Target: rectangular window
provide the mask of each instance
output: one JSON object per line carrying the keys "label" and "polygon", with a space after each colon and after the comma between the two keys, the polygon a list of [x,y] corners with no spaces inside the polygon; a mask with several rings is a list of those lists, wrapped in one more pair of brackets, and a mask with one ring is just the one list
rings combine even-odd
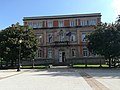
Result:
{"label": "rectangular window", "polygon": [[88,49],[87,48],[83,48],[83,56],[88,56]]}
{"label": "rectangular window", "polygon": [[37,56],[40,57],[42,57],[42,50],[40,49],[39,48]]}
{"label": "rectangular window", "polygon": [[76,33],[72,33],[71,36],[71,41],[76,41]]}
{"label": "rectangular window", "polygon": [[70,25],[71,27],[76,26],[75,20],[70,20]]}
{"label": "rectangular window", "polygon": [[58,27],[64,27],[64,21],[62,20],[60,20],[58,25],[60,26]]}
{"label": "rectangular window", "polygon": [[33,22],[33,28],[37,28],[37,23],[35,22]]}
{"label": "rectangular window", "polygon": [[53,21],[48,21],[48,27],[53,27]]}
{"label": "rectangular window", "polygon": [[52,35],[52,34],[48,34],[48,42],[51,43],[52,43],[53,36]]}
{"label": "rectangular window", "polygon": [[48,51],[48,58],[52,58],[52,50],[50,48]]}
{"label": "rectangular window", "polygon": [[42,35],[40,35],[36,38],[38,38],[38,43],[41,44],[42,44]]}
{"label": "rectangular window", "polygon": [[30,28],[34,27],[32,25],[32,22],[28,22],[28,27]]}
{"label": "rectangular window", "polygon": [[64,41],[65,40],[64,35],[64,33],[61,33],[59,36],[60,41]]}
{"label": "rectangular window", "polygon": [[88,22],[89,25],[96,25],[96,19],[90,19]]}
{"label": "rectangular window", "polygon": [[82,42],[86,42],[85,36],[86,38],[86,33],[82,33]]}
{"label": "rectangular window", "polygon": [[80,22],[81,24],[79,25],[83,26],[87,26],[88,25],[88,21],[86,20],[81,20]]}
{"label": "rectangular window", "polygon": [[42,21],[39,21],[38,24],[38,28],[42,28]]}
{"label": "rectangular window", "polygon": [[72,56],[75,57],[76,55],[75,49],[72,49]]}

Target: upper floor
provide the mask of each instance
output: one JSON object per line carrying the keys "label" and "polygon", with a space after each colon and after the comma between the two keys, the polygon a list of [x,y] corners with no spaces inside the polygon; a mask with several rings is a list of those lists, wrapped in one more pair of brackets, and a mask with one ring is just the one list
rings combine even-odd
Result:
{"label": "upper floor", "polygon": [[24,25],[28,25],[30,27],[35,29],[36,27],[36,29],[39,28],[37,29],[44,28],[53,28],[68,27],[74,27],[89,26],[93,26],[98,25],[101,21],[101,13],[93,13],[91,14],[81,14],[69,15],[65,15],[51,16],[47,16],[31,17],[25,17],[23,18],[24,24]]}

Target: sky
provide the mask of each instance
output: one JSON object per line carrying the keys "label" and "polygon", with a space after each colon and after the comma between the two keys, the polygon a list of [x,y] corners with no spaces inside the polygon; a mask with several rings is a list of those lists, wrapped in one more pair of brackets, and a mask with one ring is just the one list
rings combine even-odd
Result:
{"label": "sky", "polygon": [[110,23],[115,22],[115,21],[117,17],[120,13],[120,0],[1,0],[0,3],[0,30],[6,28],[12,24],[16,24],[14,23],[19,22],[22,26],[23,24],[23,17],[32,16],[42,16],[59,15],[63,15],[76,14],[80,14],[97,13],[101,13],[102,17],[101,16],[102,22],[105,22]]}

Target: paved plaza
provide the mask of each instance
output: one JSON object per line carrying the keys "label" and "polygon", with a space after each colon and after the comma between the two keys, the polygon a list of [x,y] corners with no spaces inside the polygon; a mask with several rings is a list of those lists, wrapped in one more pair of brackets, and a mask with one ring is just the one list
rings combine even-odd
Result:
{"label": "paved plaza", "polygon": [[81,69],[63,68],[51,68],[49,69],[22,69],[21,72],[16,72],[16,70],[15,69],[11,70],[12,69],[6,70],[0,70],[0,90],[120,90],[120,69]]}

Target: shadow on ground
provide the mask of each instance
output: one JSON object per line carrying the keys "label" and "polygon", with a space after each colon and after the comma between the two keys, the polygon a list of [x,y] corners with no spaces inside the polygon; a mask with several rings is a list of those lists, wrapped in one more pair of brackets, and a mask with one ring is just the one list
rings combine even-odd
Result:
{"label": "shadow on ground", "polygon": [[[33,74],[36,76],[50,76],[54,77],[59,76],[68,76],[81,77],[80,73],[83,72],[87,73],[88,74],[93,77],[94,77],[98,78],[96,77],[101,78],[113,78],[120,79],[120,69],[92,69],[94,68],[90,69],[85,68],[87,69],[79,69],[65,68],[56,68],[52,69],[54,68],[50,68],[48,69],[36,69],[31,71],[34,72],[40,72],[40,75],[39,73]],[[47,73],[42,73],[45,72]]]}

